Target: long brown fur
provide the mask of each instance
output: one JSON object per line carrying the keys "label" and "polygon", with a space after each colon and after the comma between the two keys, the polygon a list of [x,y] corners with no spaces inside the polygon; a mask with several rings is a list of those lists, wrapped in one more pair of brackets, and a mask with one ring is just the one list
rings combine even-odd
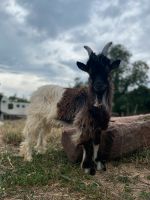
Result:
{"label": "long brown fur", "polygon": [[70,123],[73,122],[74,119],[76,115],[85,103],[87,100],[88,95],[87,94],[87,88],[85,87],[83,88],[67,88],[63,95],[62,99],[61,100],[57,105],[57,115],[59,120],[62,120]]}
{"label": "long brown fur", "polygon": [[95,97],[92,90],[91,84],[89,84],[89,87],[75,88],[67,88],[63,95],[62,99],[61,100],[57,105],[57,115],[59,120],[68,121],[66,122],[72,123],[73,122],[76,127],[82,132],[81,137],[79,142],[80,144],[85,141],[89,140],[89,139],[94,137],[94,133],[99,129],[100,131],[103,130],[107,129],[110,118],[111,113],[112,95],[112,84],[110,80],[109,85],[105,93],[105,96],[103,100],[102,105],[98,107],[93,106],[94,104]]}
{"label": "long brown fur", "polygon": [[85,141],[89,141],[87,140],[92,139],[95,137],[95,133],[99,130],[99,135],[101,131],[102,130],[106,130],[108,126],[110,118],[111,112],[112,93],[112,84],[110,84],[105,94],[106,95],[104,100],[102,101],[105,101],[104,105],[100,102],[98,102],[102,104],[98,107],[94,106],[94,97],[92,89],[90,85],[89,84],[89,89],[87,94],[88,96],[88,97],[84,105],[81,110],[77,113],[74,121],[74,125],[81,131],[81,135],[79,141],[76,141],[80,144],[81,144]]}

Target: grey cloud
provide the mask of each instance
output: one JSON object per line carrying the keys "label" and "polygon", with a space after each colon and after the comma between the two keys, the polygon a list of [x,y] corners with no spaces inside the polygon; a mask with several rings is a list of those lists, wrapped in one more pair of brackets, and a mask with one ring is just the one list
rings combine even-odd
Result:
{"label": "grey cloud", "polygon": [[[85,72],[81,73],[76,64],[77,59],[86,63],[87,55],[83,48],[83,45],[88,45],[92,47],[94,51],[100,51],[103,45],[112,39],[116,43],[122,43],[132,52],[136,59],[143,59],[150,63],[148,53],[150,50],[150,42],[149,38],[150,28],[149,24],[150,18],[149,10],[150,6],[150,2],[146,0],[141,1],[139,0],[135,2],[130,0],[124,1],[110,0],[112,1],[98,0],[88,1],[72,0],[16,0],[17,3],[28,11],[28,14],[25,18],[25,22],[20,24],[16,21],[15,17],[6,12],[1,2],[0,6],[0,71],[23,74],[31,74],[30,78],[35,75],[43,81],[64,84],[72,83],[74,78],[78,76],[84,79],[86,76]],[[68,48],[70,50],[66,51],[62,48]]]}
{"label": "grey cloud", "polygon": [[20,4],[21,4],[27,8],[30,12],[27,18],[27,23],[28,23],[34,27],[41,31],[41,30],[46,31],[49,36],[54,37],[59,33],[69,28],[83,24],[87,22],[89,18],[88,13],[90,8],[91,2],[90,0],[85,1],[75,0],[70,1],[66,0],[67,1],[53,0],[45,0],[43,1],[39,0],[25,1],[27,0],[19,1],[20,0],[16,1]]}

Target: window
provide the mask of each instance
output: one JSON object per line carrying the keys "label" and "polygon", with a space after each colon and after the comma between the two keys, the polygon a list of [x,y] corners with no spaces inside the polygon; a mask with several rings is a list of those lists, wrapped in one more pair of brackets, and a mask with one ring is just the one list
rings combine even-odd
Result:
{"label": "window", "polygon": [[13,104],[11,103],[8,104],[8,109],[13,109]]}
{"label": "window", "polygon": [[2,103],[6,103],[5,99],[4,101],[3,99]]}
{"label": "window", "polygon": [[17,104],[16,107],[19,108],[20,106],[21,105]]}
{"label": "window", "polygon": [[22,105],[22,108],[25,108],[25,105]]}

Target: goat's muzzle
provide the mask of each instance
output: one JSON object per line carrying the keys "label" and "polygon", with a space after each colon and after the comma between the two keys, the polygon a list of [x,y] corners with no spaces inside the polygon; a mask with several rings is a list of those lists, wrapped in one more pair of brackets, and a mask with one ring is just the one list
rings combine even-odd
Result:
{"label": "goat's muzzle", "polygon": [[94,91],[98,94],[103,94],[105,91],[107,87],[105,84],[97,83],[94,85]]}

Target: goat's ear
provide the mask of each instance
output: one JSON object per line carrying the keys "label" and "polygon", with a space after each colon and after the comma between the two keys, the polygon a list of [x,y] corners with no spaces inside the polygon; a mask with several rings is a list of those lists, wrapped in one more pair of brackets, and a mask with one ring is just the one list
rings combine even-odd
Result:
{"label": "goat's ear", "polygon": [[110,70],[112,70],[118,68],[120,64],[121,60],[116,60],[112,62],[110,66]]}
{"label": "goat's ear", "polygon": [[83,64],[85,63],[78,62],[76,63],[78,67],[78,68],[82,70],[83,71],[88,72],[88,68],[87,65]]}

